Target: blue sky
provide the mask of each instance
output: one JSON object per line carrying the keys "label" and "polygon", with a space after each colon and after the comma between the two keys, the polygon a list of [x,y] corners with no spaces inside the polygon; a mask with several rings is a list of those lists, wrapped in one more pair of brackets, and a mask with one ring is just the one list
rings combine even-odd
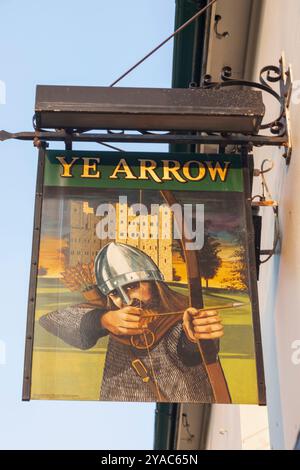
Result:
{"label": "blue sky", "polygon": [[[1,291],[2,305],[0,319],[0,449],[7,449],[150,449],[153,443],[154,405],[101,403],[97,402],[33,402],[26,403],[21,401],[24,343],[31,248],[33,214],[37,153],[30,142],[8,141],[0,144],[1,178],[1,192],[0,205],[2,222],[0,226],[1,255]],[[0,129],[11,131],[31,130],[36,84],[108,85],[153,47],[173,31],[174,23],[175,0],[117,0],[113,1],[95,0],[71,0],[44,2],[36,0],[0,0],[1,26],[0,30],[1,54],[0,81],[4,82],[6,89],[6,104],[0,104]],[[171,83],[172,55],[171,42],[122,81],[117,86],[169,87]],[[76,144],[75,149],[101,149],[101,146]],[[143,150],[155,151],[166,150],[163,146],[143,146]],[[141,150],[141,146],[121,144],[124,149]],[[61,148],[62,144],[51,144],[50,148]],[[1,347],[5,349],[5,359],[1,353]]]}

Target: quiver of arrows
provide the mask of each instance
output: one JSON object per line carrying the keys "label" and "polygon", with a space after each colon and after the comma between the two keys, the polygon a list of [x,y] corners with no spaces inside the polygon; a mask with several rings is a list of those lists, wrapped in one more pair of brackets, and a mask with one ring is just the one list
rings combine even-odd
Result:
{"label": "quiver of arrows", "polygon": [[86,264],[78,263],[74,266],[67,267],[64,272],[61,273],[63,283],[70,291],[75,292],[80,292],[83,296],[89,303],[97,305],[102,306],[106,305],[106,298],[100,292],[96,284],[96,280],[94,270],[94,264],[92,260],[90,263]]}

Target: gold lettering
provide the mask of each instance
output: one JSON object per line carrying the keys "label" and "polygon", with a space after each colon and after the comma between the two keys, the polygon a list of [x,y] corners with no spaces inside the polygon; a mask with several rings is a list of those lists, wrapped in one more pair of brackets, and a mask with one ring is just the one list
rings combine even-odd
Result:
{"label": "gold lettering", "polygon": [[210,176],[213,182],[214,181],[215,181],[217,177],[217,175],[219,176],[222,182],[224,182],[227,176],[227,175],[231,162],[224,162],[225,164],[225,168],[223,168],[221,167],[219,162],[216,162],[215,167],[212,167],[212,162],[206,162]]}
{"label": "gold lettering", "polygon": [[[180,164],[178,161],[174,160],[162,160],[163,164],[163,175],[162,180],[167,181],[169,181],[173,179],[170,175],[171,173],[175,178],[176,180],[182,183],[186,183],[186,180],[179,174],[178,170],[180,170]],[[172,167],[170,167],[170,163],[171,164],[175,165]]]}
{"label": "gold lettering", "polygon": [[73,177],[73,175],[71,173],[71,169],[74,164],[79,158],[77,157],[73,157],[71,162],[69,163],[68,164],[65,160],[65,157],[61,156],[63,157],[56,157],[56,158],[61,164],[63,168],[63,171],[60,176],[63,177]]}
{"label": "gold lettering", "polygon": [[[97,172],[97,166],[100,162],[100,158],[95,158],[83,157],[83,171],[81,175],[82,178],[98,178],[100,177],[100,173],[99,169]],[[93,161],[93,163],[90,162]],[[95,173],[90,173],[93,172]]]}
{"label": "gold lettering", "polygon": [[120,173],[125,173],[125,179],[137,179],[137,178],[133,173],[130,168],[125,159],[120,159],[119,163],[118,164],[110,177],[110,179],[118,179],[118,176],[116,176]]}
{"label": "gold lettering", "polygon": [[[202,180],[205,176],[206,172],[206,168],[204,164],[202,162],[196,161],[189,161],[185,163],[183,167],[183,173],[186,178],[191,181],[198,181]],[[194,163],[198,165],[198,174],[195,176],[192,175],[190,170],[190,166],[193,162]]]}
{"label": "gold lettering", "polygon": [[140,163],[141,161],[140,168],[140,174],[139,179],[144,180],[146,180],[150,178],[145,174],[147,174],[155,181],[161,184],[161,180],[155,172],[156,166],[157,168],[157,163],[153,160],[147,160],[139,159]]}

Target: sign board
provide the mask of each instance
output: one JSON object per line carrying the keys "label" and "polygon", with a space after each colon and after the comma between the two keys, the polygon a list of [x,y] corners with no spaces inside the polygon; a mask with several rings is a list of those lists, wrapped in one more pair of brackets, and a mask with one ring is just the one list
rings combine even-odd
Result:
{"label": "sign board", "polygon": [[254,242],[251,214],[249,156],[226,155],[71,151],[46,151],[40,150],[26,344],[23,400],[40,399],[209,403],[265,403],[264,383],[256,285]]}

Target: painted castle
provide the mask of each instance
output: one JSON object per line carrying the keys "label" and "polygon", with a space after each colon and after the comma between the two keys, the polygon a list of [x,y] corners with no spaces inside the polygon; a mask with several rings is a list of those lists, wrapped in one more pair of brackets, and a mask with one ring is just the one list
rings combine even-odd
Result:
{"label": "painted castle", "polygon": [[78,201],[70,201],[70,224],[68,265],[73,266],[79,263],[88,263],[94,259],[100,249],[111,241],[115,241],[137,247],[151,257],[157,265],[167,281],[173,281],[172,242],[172,234],[173,230],[172,213],[168,206],[164,205],[158,206],[158,211],[154,214],[142,214],[136,215],[126,203],[119,203],[115,204],[116,219],[116,229],[114,234],[107,234],[110,236],[102,240],[97,237],[96,230],[97,225],[100,219],[95,213],[94,209],[89,206],[88,202]]}

